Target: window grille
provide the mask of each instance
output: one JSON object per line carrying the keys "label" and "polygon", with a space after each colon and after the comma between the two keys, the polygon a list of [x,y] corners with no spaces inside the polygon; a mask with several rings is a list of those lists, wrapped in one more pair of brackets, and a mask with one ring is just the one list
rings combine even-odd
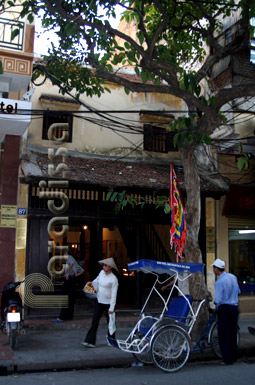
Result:
{"label": "window grille", "polygon": [[[69,125],[69,137],[67,141],[67,142],[71,143],[72,141],[73,121],[73,117],[71,114],[64,112],[56,112],[48,111],[44,113],[43,118],[43,124],[42,139],[47,140],[48,140],[48,130],[51,125],[55,123],[68,123]],[[62,136],[62,130],[64,130],[60,127],[56,127],[53,131],[53,136],[57,139],[61,138]]]}
{"label": "window grille", "polygon": [[174,146],[173,140],[175,135],[175,132],[170,132],[168,131],[164,128],[156,126],[149,124],[145,124],[144,127],[144,150],[148,151],[166,153],[170,151],[178,151],[178,148]]}

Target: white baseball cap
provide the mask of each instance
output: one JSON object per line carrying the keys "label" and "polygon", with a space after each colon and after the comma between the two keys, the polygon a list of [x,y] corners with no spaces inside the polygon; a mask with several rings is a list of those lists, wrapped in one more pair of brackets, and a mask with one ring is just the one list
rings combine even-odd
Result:
{"label": "white baseball cap", "polygon": [[214,266],[218,268],[223,269],[225,268],[225,262],[222,260],[218,258],[218,260],[217,258],[211,266]]}

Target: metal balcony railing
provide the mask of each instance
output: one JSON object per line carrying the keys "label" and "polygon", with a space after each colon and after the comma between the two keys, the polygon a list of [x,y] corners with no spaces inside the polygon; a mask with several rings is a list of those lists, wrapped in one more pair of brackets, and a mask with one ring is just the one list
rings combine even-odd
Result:
{"label": "metal balcony railing", "polygon": [[[21,50],[23,49],[24,33],[24,22],[20,22],[3,18],[0,18],[0,47]],[[18,31],[14,38],[12,40],[12,35],[14,30]]]}

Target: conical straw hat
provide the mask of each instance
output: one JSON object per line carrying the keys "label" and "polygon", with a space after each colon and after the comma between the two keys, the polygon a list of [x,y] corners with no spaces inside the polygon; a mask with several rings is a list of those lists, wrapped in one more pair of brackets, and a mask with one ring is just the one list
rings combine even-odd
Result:
{"label": "conical straw hat", "polygon": [[103,264],[105,264],[112,267],[113,268],[117,271],[118,271],[118,269],[113,258],[106,258],[108,259],[104,259],[97,262],[102,265]]}

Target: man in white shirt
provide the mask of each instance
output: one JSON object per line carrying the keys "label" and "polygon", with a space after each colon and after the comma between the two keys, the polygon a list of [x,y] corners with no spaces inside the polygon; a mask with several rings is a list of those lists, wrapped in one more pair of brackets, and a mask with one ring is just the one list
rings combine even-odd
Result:
{"label": "man in white shirt", "polygon": [[232,365],[237,359],[237,352],[238,348],[237,343],[238,319],[239,312],[238,307],[238,297],[240,290],[237,279],[233,274],[227,273],[225,271],[225,262],[220,259],[216,259],[212,265],[214,273],[217,277],[215,284],[215,305],[217,306],[218,322],[218,334],[219,344],[223,361],[219,364],[224,365]]}

